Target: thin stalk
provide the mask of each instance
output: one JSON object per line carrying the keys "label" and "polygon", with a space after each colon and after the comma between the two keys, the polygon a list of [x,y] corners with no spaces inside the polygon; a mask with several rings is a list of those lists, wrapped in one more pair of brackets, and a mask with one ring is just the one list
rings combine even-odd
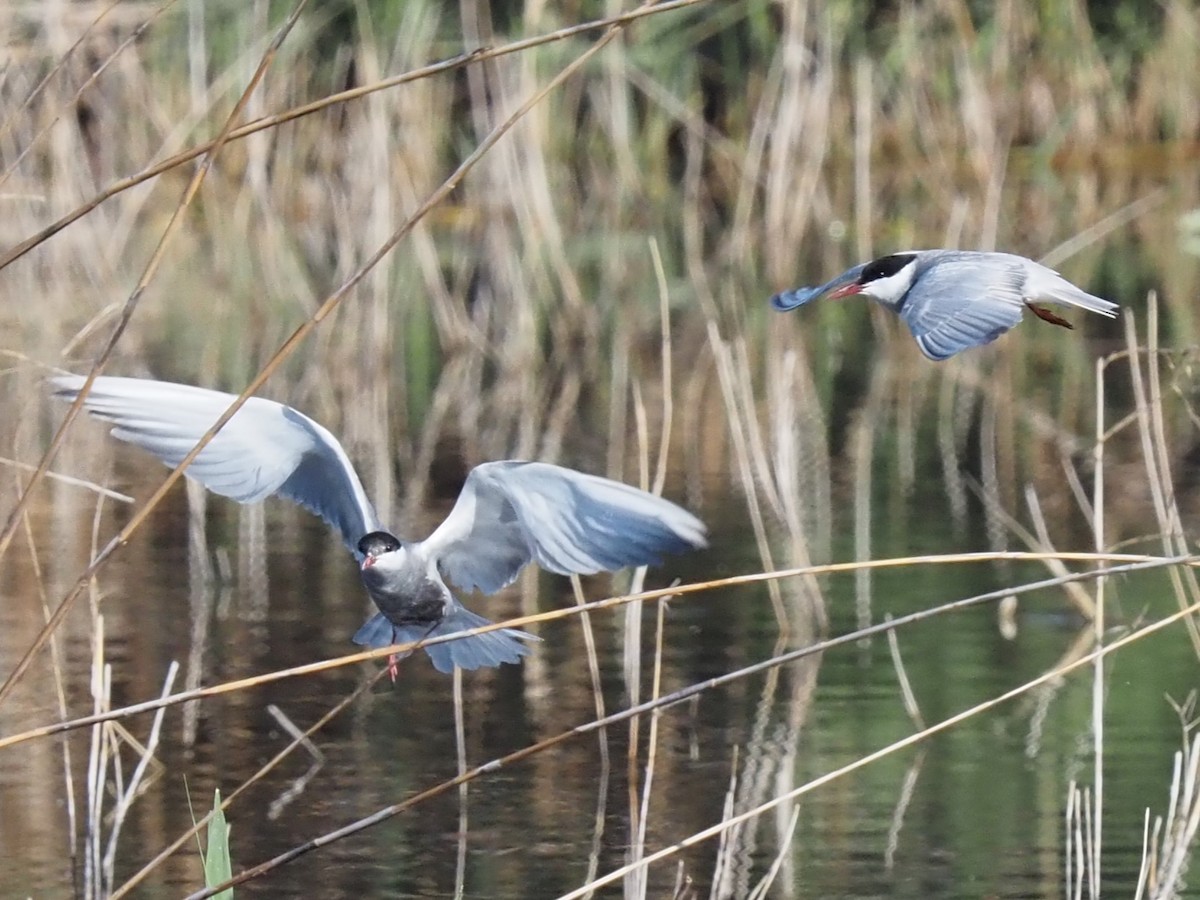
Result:
{"label": "thin stalk", "polygon": [[[590,616],[586,610],[589,605],[583,592],[581,580],[577,574],[571,574],[570,579],[576,603],[576,609],[579,610],[580,624],[584,640],[596,714],[598,720],[605,717],[605,707],[600,670],[593,629]],[[607,733],[602,730],[598,736],[601,761],[603,765],[608,765],[609,759]]]}
{"label": "thin stalk", "polygon": [[[455,887],[455,899],[460,900],[464,895],[467,848],[469,785],[464,780],[459,786],[459,807]],[[463,691],[463,670],[455,666],[452,677],[457,769],[460,778],[467,772]]]}
{"label": "thin stalk", "polygon": [[[960,723],[1020,696],[1040,685],[1094,662],[1095,656],[1109,654],[1156,633],[1177,622],[1186,615],[1200,612],[1200,602],[1191,607],[1139,628],[1122,638],[1063,667],[1053,669],[1017,687],[858,759],[853,762],[691,836],[644,858],[637,863],[624,866],[562,896],[560,900],[580,898],[637,870],[702,842],[894,753],[919,743]],[[654,702],[612,714],[602,721],[592,721],[485,763],[471,770],[464,776],[444,781],[409,798],[297,846],[269,860],[241,872],[228,881],[189,895],[188,900],[201,900],[234,886],[262,877],[295,859],[385,821],[427,800],[455,788],[463,780],[473,780],[535,755],[577,736],[585,735],[633,716],[683,701],[703,689],[732,681],[763,670],[780,666],[818,651],[814,648],[804,648],[756,664],[667,695]],[[1010,591],[993,592],[993,600]],[[827,649],[830,642],[823,642],[820,649]]]}
{"label": "thin stalk", "polygon": [[[261,81],[284,39],[296,22],[308,0],[299,1],[264,53],[252,78],[225,122],[216,140],[192,176],[134,290],[126,301],[117,322],[77,396],[73,401],[25,489],[21,494],[0,536],[0,558],[5,553],[24,509],[65,439],[68,429],[80,412],[95,379],[102,371],[138,307],[139,302],[165,257],[166,248],[182,223],[183,215],[197,194],[217,155],[226,142],[250,95]],[[114,540],[78,580],[75,587],[59,605],[14,669],[0,686],[0,705],[5,700],[51,634],[58,626],[87,582],[95,574],[100,562],[133,532],[208,441],[204,440],[180,465]],[[206,437],[210,440],[222,421]]]}
{"label": "thin stalk", "polygon": [[[450,72],[469,65],[513,54],[603,28],[622,27],[644,17],[689,7],[710,0],[670,0],[654,5],[644,5],[623,13],[590,21],[493,48],[478,48],[432,64],[368,85],[337,93],[275,115],[253,121],[231,131],[224,140],[234,141],[367,95],[444,72]],[[116,195],[217,149],[223,141],[218,139],[183,151],[113,184],[84,204],[0,255],[1,270]]]}
{"label": "thin stalk", "polygon": [[[579,614],[583,610],[590,612],[658,599],[664,596],[683,597],[703,591],[794,577],[853,571],[860,567],[890,568],[916,564],[987,562],[998,560],[1039,561],[1048,555],[1006,551],[1002,553],[976,553],[945,557],[919,557],[806,567],[775,572],[735,576],[702,583],[675,586],[591,602],[585,605],[519,617],[451,635],[362,652],[179,693],[165,699],[146,701],[103,713],[45,726],[0,738],[0,750],[27,741],[202,698],[225,694],[292,677],[297,677],[396,654],[405,654],[421,647],[507,628],[518,628]],[[1065,553],[1055,557],[1085,561],[1122,560],[1122,565],[1080,572],[977,595],[916,612],[799,649],[776,659],[788,663],[851,641],[860,640],[939,615],[979,605],[1006,597],[1093,579],[1103,575],[1124,574],[1182,565],[1200,566],[1200,556],[1158,557],[1129,554]],[[694,686],[684,698],[727,682],[728,676],[721,676]]]}
{"label": "thin stalk", "polygon": [[[359,698],[363,694],[381,680],[388,670],[382,666],[375,674],[363,680],[363,682],[301,734],[293,736],[292,742],[261,767],[257,772],[240,785],[231,793],[223,798],[219,809],[225,810],[244,792],[270,772],[298,747],[305,746],[311,737]],[[202,829],[215,813],[214,808],[157,855],[110,895],[109,900],[118,900],[126,895]]]}
{"label": "thin stalk", "polygon": [[[1103,787],[1104,685],[1103,654],[1097,653],[1093,667],[1092,704],[1093,750],[1093,777],[1095,793],[1094,830],[1090,838],[1094,853],[1089,862],[1092,897],[1097,900],[1099,893]],[[1096,441],[1094,447],[1094,489],[1092,501],[1094,515],[1093,532],[1096,549],[1102,551],[1105,545],[1104,530],[1104,449],[1105,395],[1103,366],[1098,363],[1096,382]],[[1104,603],[1105,578],[1098,578],[1096,584],[1093,634],[1096,647],[1102,650],[1105,628]]]}
{"label": "thin stalk", "polygon": [[[661,708],[655,708],[651,714],[647,744],[647,759],[642,789],[642,799],[635,838],[631,852],[631,862],[635,862],[645,855],[646,834],[657,751],[658,727],[662,712]],[[657,619],[654,667],[651,700],[657,700],[661,694],[661,685],[663,650],[664,615],[668,598],[662,598],[657,601]],[[644,873],[634,877],[632,896],[641,900],[647,896],[647,880]],[[631,893],[627,886],[626,897]]]}
{"label": "thin stalk", "polygon": [[[1062,668],[1052,670],[998,696],[971,707],[923,730],[875,751],[743,813],[694,834],[641,860],[637,866],[647,866],[698,844],[777,807],[790,802],[846,775],[863,768],[898,751],[917,744],[960,723],[997,707],[1053,679],[1058,678],[1084,665],[1092,664],[1097,656],[1105,656],[1181,620],[1186,615],[1200,612],[1200,602],[1185,610],[1176,612],[1165,618],[1135,631],[1105,647],[1100,647],[1085,657]],[[586,890],[593,890],[624,877],[635,867],[627,866],[611,872],[585,887],[561,896],[558,900],[575,900]]]}
{"label": "thin stalk", "polygon": [[[623,25],[613,25],[605,34],[516,109],[508,118],[493,130],[435,191],[431,193],[378,250],[306,319],[279,348],[247,386],[138,511],[88,567],[55,611],[51,624],[44,628],[0,688],[0,704],[8,696],[52,631],[57,626],[87,582],[111,556],[139,528],[175,482],[216,434],[297,348],[310,332],[334,311],[349,294],[416,225],[429,211],[444,200],[488,151],[546,96],[566,80],[613,40]],[[44,454],[39,470],[48,467],[68,426],[78,412],[100,367],[98,362],[72,405],[50,448]],[[14,518],[39,478],[36,473],[13,514]],[[0,534],[0,553],[5,538]]]}

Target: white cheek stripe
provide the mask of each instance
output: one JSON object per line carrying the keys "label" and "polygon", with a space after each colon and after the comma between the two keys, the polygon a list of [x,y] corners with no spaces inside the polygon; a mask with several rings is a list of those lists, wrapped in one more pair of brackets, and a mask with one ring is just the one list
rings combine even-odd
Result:
{"label": "white cheek stripe", "polygon": [[913,284],[916,274],[916,263],[911,263],[904,268],[892,275],[872,282],[863,288],[863,293],[882,303],[898,310],[903,304],[905,296]]}

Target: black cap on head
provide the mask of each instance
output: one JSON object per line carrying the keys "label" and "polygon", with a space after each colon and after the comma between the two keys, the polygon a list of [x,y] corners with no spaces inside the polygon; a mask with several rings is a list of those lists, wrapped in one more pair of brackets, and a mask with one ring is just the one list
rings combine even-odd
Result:
{"label": "black cap on head", "polygon": [[400,540],[390,533],[382,531],[376,531],[367,534],[358,541],[358,551],[366,557],[376,557],[384,553],[395,551],[402,546]]}
{"label": "black cap on head", "polygon": [[888,255],[874,260],[865,266],[859,277],[859,284],[866,285],[874,281],[892,276],[901,270],[916,257],[915,253],[908,252]]}

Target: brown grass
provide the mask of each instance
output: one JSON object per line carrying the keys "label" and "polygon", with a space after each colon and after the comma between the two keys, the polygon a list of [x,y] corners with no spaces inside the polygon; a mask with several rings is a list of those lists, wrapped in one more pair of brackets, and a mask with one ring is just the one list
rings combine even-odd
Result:
{"label": "brown grass", "polygon": [[[1103,654],[1177,620],[1200,649],[1186,524],[1197,498],[1177,477],[1200,424],[1192,405],[1197,267],[1178,250],[1174,218],[1200,201],[1193,159],[1200,126],[1200,54],[1193,6],[1165,3],[1165,28],[1146,46],[1110,48],[1075,5],[1004,5],[993,20],[974,20],[966,3],[908,5],[866,29],[837,3],[677,3],[630,12],[617,32],[558,21],[554,8],[530,3],[506,34],[484,4],[467,0],[459,33],[437,3],[409,2],[392,22],[357,18],[343,41],[323,41],[331,24],[309,9],[291,32],[246,10],[230,26],[175,6],[118,5],[99,19],[28,20],[30,6],[0,5],[0,21],[35,34],[0,81],[0,273],[10,389],[0,402],[12,429],[13,486],[5,495],[4,568],[31,627],[1,639],[6,668],[4,746],[29,755],[50,735],[93,728],[85,803],[89,891],[122,896],[189,839],[181,835],[122,887],[111,878],[122,817],[105,824],[103,793],[120,780],[123,816],[152,763],[160,718],[140,740],[121,730],[138,713],[209,698],[376,657],[365,653],[203,688],[199,658],[185,675],[187,691],[108,709],[104,629],[137,627],[136,604],[104,567],[162,494],[139,506],[116,542],[87,541],[115,530],[82,493],[49,492],[20,468],[51,463],[40,379],[51,365],[85,370],[111,350],[110,371],[265,391],[310,412],[343,437],[385,519],[417,520],[448,456],[467,464],[511,455],[566,460],[655,486],[704,511],[743,509],[762,571],[719,584],[761,583],[782,637],[813,645],[811,667],[782,685],[772,673],[753,703],[758,731],[739,757],[727,820],[649,853],[648,819],[661,809],[654,723],[642,749],[636,722],[691,691],[656,653],[651,700],[641,702],[639,603],[663,592],[522,617],[518,624],[630,604],[623,631],[629,706],[605,714],[598,663],[565,689],[596,697],[596,717],[494,763],[498,766],[550,751],[578,734],[629,721],[631,891],[646,892],[645,866],[709,837],[725,834],[718,881],[759,850],[750,823],[847,771],[780,789],[795,760],[767,758],[762,728],[785,690],[790,747],[804,730],[817,671],[816,653],[906,624],[873,625],[875,568],[961,561],[951,556],[869,562],[879,522],[916,528],[922,511],[911,499],[923,479],[939,479],[960,525],[981,514],[992,551],[970,561],[1041,561],[1095,623],[1103,644],[1105,595],[1084,590],[1097,573],[1067,567],[1117,561],[1167,568],[1180,612],[1053,669],[1019,690],[1050,684],[1084,663],[1096,664],[1096,760],[1103,759]],[[763,303],[776,288],[821,279],[881,250],[935,244],[1056,252],[1064,273],[1136,310],[1123,337],[1091,322],[1069,340],[1032,322],[989,349],[935,368],[919,357],[893,319],[846,304],[778,318]],[[828,623],[820,575],[856,571],[862,632],[819,643]],[[108,480],[109,450],[80,446],[72,428],[56,467],[101,486]],[[460,776],[319,840],[350,834],[494,769],[469,763],[460,734]],[[86,642],[95,713],[80,717],[70,649]],[[223,801],[228,804],[358,697],[367,681]],[[1082,862],[1096,879],[1103,794],[1098,761],[1089,859]],[[794,811],[779,825],[770,878],[787,869]],[[44,568],[48,553],[96,561],[69,576]],[[87,624],[62,624],[74,595],[91,600]],[[861,761],[860,766],[962,720],[957,716]],[[144,697],[159,689],[165,673],[147,668],[135,679]],[[1149,275],[1165,289],[1138,330]],[[531,695],[548,697],[547,675],[530,662]],[[624,873],[596,873],[595,855],[581,895]],[[714,584],[671,588],[681,604]],[[39,669],[49,640],[53,696]],[[1161,554],[1110,554],[1125,541]],[[766,669],[799,658],[781,644]],[[60,789],[75,804],[70,755]],[[132,747],[135,779],[114,774]],[[962,470],[979,471],[978,507]],[[1033,554],[1006,553],[1014,534]],[[1097,555],[1053,550],[1092,545]]]}

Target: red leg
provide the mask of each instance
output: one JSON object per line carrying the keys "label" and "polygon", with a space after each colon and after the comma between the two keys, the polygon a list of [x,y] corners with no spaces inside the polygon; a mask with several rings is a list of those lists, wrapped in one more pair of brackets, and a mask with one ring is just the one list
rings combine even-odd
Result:
{"label": "red leg", "polygon": [[397,680],[398,674],[398,667],[399,657],[395,654],[391,654],[388,659],[388,673],[393,683]]}
{"label": "red leg", "polygon": [[1071,329],[1073,329],[1073,325],[1068,321],[1064,319],[1045,307],[1038,306],[1028,301],[1024,304],[1039,318],[1052,324]]}

